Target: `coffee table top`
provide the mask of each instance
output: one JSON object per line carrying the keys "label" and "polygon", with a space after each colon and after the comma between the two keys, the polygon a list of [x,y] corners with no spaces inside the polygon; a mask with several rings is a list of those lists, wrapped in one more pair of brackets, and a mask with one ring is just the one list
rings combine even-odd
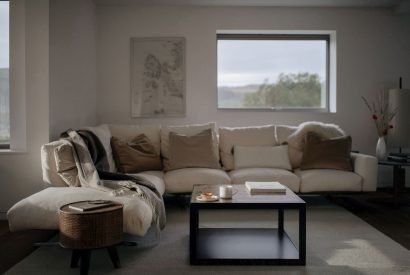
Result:
{"label": "coffee table top", "polygon": [[219,196],[219,185],[194,185],[190,203],[193,204],[210,204],[225,205],[248,204],[278,204],[295,205],[305,204],[305,202],[291,190],[286,187],[286,194],[263,194],[251,195],[244,184],[238,185],[233,185],[233,189],[238,191],[233,195],[232,199],[220,199],[216,201],[211,202],[207,202],[199,201],[195,198],[203,192],[211,192],[214,194]]}

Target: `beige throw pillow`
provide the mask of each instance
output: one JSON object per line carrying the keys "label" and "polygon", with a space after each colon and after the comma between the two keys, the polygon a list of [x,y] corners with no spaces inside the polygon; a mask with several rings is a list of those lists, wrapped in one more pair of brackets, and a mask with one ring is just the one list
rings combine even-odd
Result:
{"label": "beige throw pillow", "polygon": [[116,165],[119,172],[124,173],[137,173],[142,171],[157,170],[162,170],[162,165],[159,153],[156,151],[154,146],[148,138],[144,134],[140,134],[130,142],[126,142],[116,137],[111,137],[111,146],[113,150],[113,154]]}
{"label": "beige throw pillow", "polygon": [[252,146],[272,146],[276,145],[275,130],[275,125],[265,125],[267,126],[245,127],[235,127],[237,128],[221,127],[219,129],[219,136],[220,148],[221,160],[225,170],[230,170],[234,169],[234,157],[233,153],[235,145]]}
{"label": "beige throw pillow", "polygon": [[170,132],[169,137],[169,165],[168,170],[199,167],[202,168],[220,168],[219,161],[215,156],[213,149],[213,135],[211,129],[207,129],[201,133],[191,136]]}
{"label": "beige throw pillow", "polygon": [[309,132],[306,135],[306,139],[300,168],[301,170],[316,169],[332,169],[349,171],[353,171],[352,163],[350,155],[351,150],[352,140],[350,136],[346,136],[329,139],[323,139],[317,133]]}
{"label": "beige throw pillow", "polygon": [[288,170],[292,169],[289,158],[287,144],[282,146],[234,146],[234,153],[235,169],[246,168],[275,168]]}
{"label": "beige throw pillow", "polygon": [[212,152],[213,152],[215,158],[219,161],[219,154],[218,137],[216,127],[216,123],[211,122],[211,123],[202,124],[198,124],[178,126],[166,126],[162,127],[161,132],[161,154],[163,158],[163,162],[165,170],[169,170],[169,163],[170,151],[169,136],[170,132],[172,132],[188,136],[190,136],[198,134],[205,130],[210,129],[212,130],[212,136],[213,148]]}
{"label": "beige throw pillow", "polygon": [[74,149],[72,145],[68,143],[63,143],[54,149],[54,154],[56,165],[56,169],[58,174],[68,186],[72,186],[76,187],[81,186],[78,175],[78,172],[75,160],[74,153]]}

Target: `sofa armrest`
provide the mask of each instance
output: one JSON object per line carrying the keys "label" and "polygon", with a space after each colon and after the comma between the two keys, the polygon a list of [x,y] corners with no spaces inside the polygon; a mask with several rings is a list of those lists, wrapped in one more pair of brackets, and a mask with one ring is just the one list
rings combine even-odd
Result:
{"label": "sofa armrest", "polygon": [[361,176],[363,180],[362,183],[362,192],[371,191],[376,191],[377,187],[378,164],[377,160],[374,156],[366,155],[358,153],[351,153],[351,157],[353,162],[353,166],[354,172]]}

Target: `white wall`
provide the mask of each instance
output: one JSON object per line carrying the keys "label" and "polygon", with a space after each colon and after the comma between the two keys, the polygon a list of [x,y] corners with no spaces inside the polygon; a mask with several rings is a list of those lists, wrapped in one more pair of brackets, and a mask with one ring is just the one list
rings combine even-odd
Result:
{"label": "white wall", "polygon": [[58,138],[59,134],[69,128],[76,129],[82,126],[95,124],[96,120],[96,49],[95,41],[96,29],[96,10],[93,0],[50,0],[50,134],[51,140]]}
{"label": "white wall", "polygon": [[[26,100],[25,109],[27,126],[26,131],[26,151],[19,153],[0,153],[0,197],[0,217],[17,201],[41,189],[43,185],[41,178],[40,151],[40,146],[49,140],[49,118],[48,109],[49,87],[49,0],[30,1],[20,0],[16,0],[11,3],[13,11],[18,11],[17,16],[11,19],[11,31],[15,28],[25,30],[25,43],[30,46],[25,47],[25,61],[21,67],[21,59],[13,59],[13,55],[22,54],[11,49],[11,63],[12,71],[25,75],[25,85],[26,89],[25,94]],[[19,103],[17,102],[11,102],[11,106]],[[16,86],[15,83],[10,83],[12,87]],[[19,61],[18,65],[13,61]]]}
{"label": "white wall", "polygon": [[[340,124],[353,137],[354,149],[367,153],[374,153],[377,136],[369,114],[360,97],[363,95],[371,98],[383,87],[389,88],[395,86],[399,76],[403,76],[410,87],[410,17],[393,16],[387,9],[344,9],[240,7],[135,6],[97,6],[98,33],[97,38],[97,61],[98,83],[97,122],[134,124],[145,123],[177,124],[210,121],[216,121],[220,125],[228,126],[279,123],[296,125],[305,120],[316,120]],[[325,30],[337,30],[337,114],[323,113],[231,111],[217,110],[216,77],[216,29],[222,29]],[[186,37],[187,101],[187,114],[185,118],[161,119],[132,119],[130,115],[130,37],[145,37],[182,36]]]}

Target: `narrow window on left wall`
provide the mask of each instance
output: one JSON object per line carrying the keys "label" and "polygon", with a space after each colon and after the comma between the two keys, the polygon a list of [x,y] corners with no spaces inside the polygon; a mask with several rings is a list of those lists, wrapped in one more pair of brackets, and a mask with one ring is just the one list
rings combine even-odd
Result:
{"label": "narrow window on left wall", "polygon": [[9,47],[10,35],[9,31],[10,19],[9,21],[10,8],[9,1],[0,1],[0,149],[10,149],[10,107],[9,100],[10,96],[9,73],[9,58],[10,56],[9,51]]}

